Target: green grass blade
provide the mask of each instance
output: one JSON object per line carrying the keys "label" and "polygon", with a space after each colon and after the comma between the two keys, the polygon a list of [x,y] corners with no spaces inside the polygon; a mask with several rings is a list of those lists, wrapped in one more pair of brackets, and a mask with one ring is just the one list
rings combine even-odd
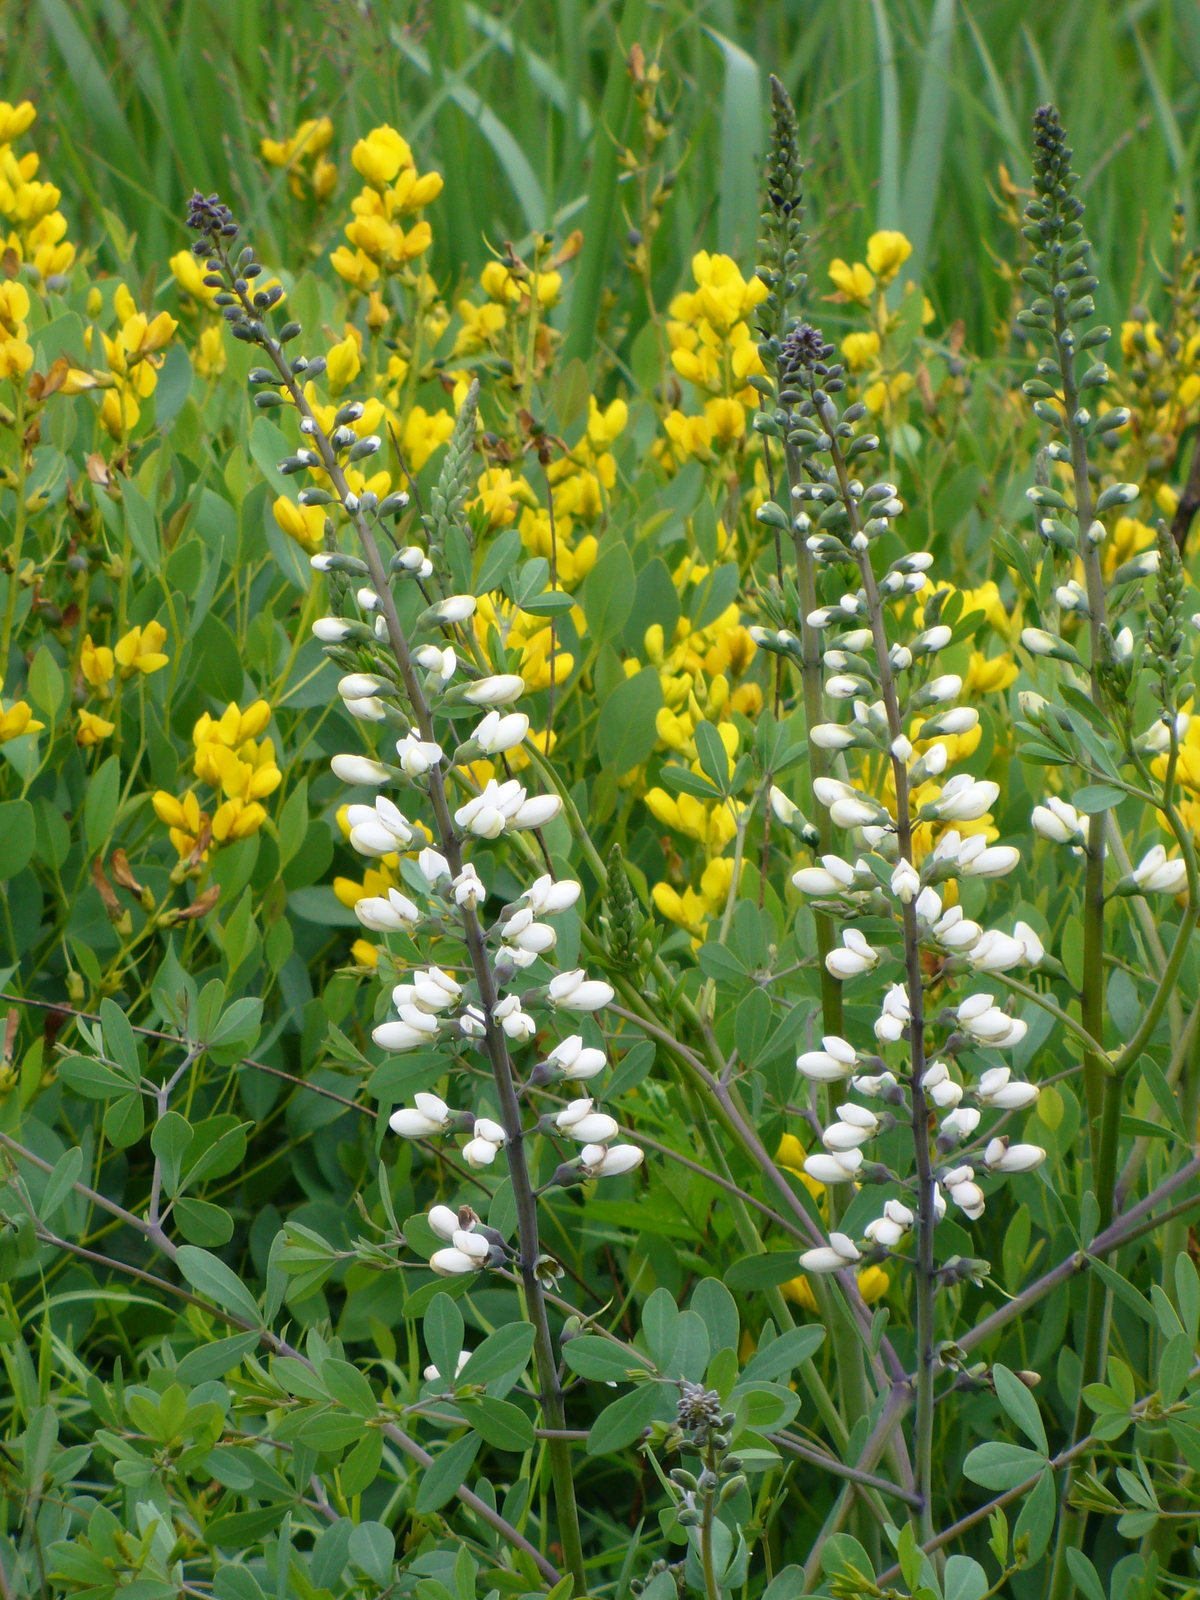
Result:
{"label": "green grass blade", "polygon": [[884,0],[871,0],[876,33],[880,82],[881,136],[880,149],[880,180],[876,224],[879,229],[894,229],[900,226],[901,191],[900,172],[900,144],[901,140],[899,83],[891,32]]}
{"label": "green grass blade", "polygon": [[586,361],[591,354],[617,204],[618,141],[623,139],[633,89],[625,61],[630,47],[640,38],[647,0],[626,0],[609,58],[609,68],[598,125],[594,135],[591,177],[583,224],[584,241],[572,291],[567,334],[562,355],[564,365],[576,356]]}
{"label": "green grass blade", "polygon": [[[592,124],[591,117],[585,102],[555,70],[545,57],[530,49],[526,42],[521,41],[521,55],[533,85],[567,118],[573,109],[577,136],[581,141],[590,135]],[[483,11],[476,5],[468,3],[464,8],[466,17],[473,27],[495,43],[508,56],[515,56],[517,41],[511,28]]]}
{"label": "green grass blade", "polygon": [[1182,174],[1186,168],[1187,160],[1183,141],[1175,113],[1153,60],[1147,49],[1139,29],[1134,27],[1132,31],[1142,68],[1151,97],[1155,113],[1173,169],[1177,175]]}
{"label": "green grass blade", "polygon": [[1038,100],[1043,103],[1054,101],[1056,97],[1052,80],[1036,40],[1025,22],[1021,22],[1021,32],[1034,73]]}
{"label": "green grass blade", "polygon": [[[454,102],[477,127],[493,151],[512,189],[527,225],[532,229],[544,228],[547,220],[545,197],[537,176],[513,134],[475,90],[460,80],[457,74],[448,74],[443,87],[448,98]],[[393,40],[409,62],[424,76],[432,76],[432,66],[428,53],[398,29],[393,29]]]}
{"label": "green grass blade", "polygon": [[751,260],[758,231],[759,199],[759,166],[762,148],[762,113],[760,76],[757,63],[732,41],[708,27],[704,30],[722,53],[725,71],[724,94],[721,122],[721,178],[718,219],[718,240],[721,251],[741,260]]}
{"label": "green grass blade", "polygon": [[951,91],[950,58],[955,22],[956,0],[936,0],[930,21],[914,131],[903,188],[903,224],[914,250],[906,266],[906,278],[921,282],[940,182]]}
{"label": "green grass blade", "polygon": [[998,129],[1008,149],[1010,159],[1022,165],[1028,158],[1008,94],[985,38],[969,8],[964,2],[962,9],[973,39],[986,78]]}
{"label": "green grass blade", "polygon": [[39,0],[40,8],[68,71],[88,121],[92,138],[106,143],[109,155],[113,158],[113,173],[119,178],[126,174],[131,184],[150,182],[150,174],[106,73],[65,0]]}
{"label": "green grass blade", "polygon": [[[207,193],[215,187],[215,181],[191,107],[191,101],[185,90],[171,46],[160,16],[154,7],[148,7],[141,14],[157,70],[157,93],[150,97],[163,134],[176,156],[182,181]],[[147,69],[150,63],[150,55],[142,51],[142,61]]]}

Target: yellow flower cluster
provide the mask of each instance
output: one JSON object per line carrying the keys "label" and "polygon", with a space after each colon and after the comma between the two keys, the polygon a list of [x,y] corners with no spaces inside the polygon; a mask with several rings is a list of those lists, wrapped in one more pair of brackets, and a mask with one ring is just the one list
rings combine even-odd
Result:
{"label": "yellow flower cluster", "polygon": [[[504,670],[502,663],[490,662],[488,632],[493,626],[505,650],[521,650],[518,672],[525,682],[527,691],[534,692],[565,683],[575,666],[572,653],[557,648],[557,634],[553,658],[551,662],[551,627],[547,619],[519,610],[497,594],[479,596],[473,623],[481,654],[495,670]],[[586,629],[586,622],[580,607],[571,607],[572,618],[581,637]]]}
{"label": "yellow flower cluster", "polygon": [[350,247],[340,245],[329,260],[342,279],[359,290],[370,290],[383,274],[395,273],[427,251],[433,239],[429,223],[414,216],[440,193],[444,182],[437,172],[418,175],[409,145],[392,127],[382,124],[356,143],[352,152],[352,163],[366,183],[352,203],[354,219],[344,230]]}
{"label": "yellow flower cluster", "polygon": [[[846,334],[841,345],[841,354],[851,380],[861,384],[861,399],[871,413],[892,421],[896,408],[914,387],[913,373],[889,367],[887,360],[886,338],[898,315],[889,311],[885,291],[913,251],[905,234],[894,230],[881,230],[869,237],[866,262],[849,263],[836,257],[827,270],[835,288],[834,301],[853,304],[871,312],[875,326]],[[934,312],[928,300],[923,300],[921,318],[922,326],[933,320]],[[916,285],[909,283],[906,291],[916,293]]]}
{"label": "yellow flower cluster", "polygon": [[28,329],[26,321],[30,308],[28,292],[22,284],[14,281],[0,281],[0,379],[9,378],[18,379],[31,368],[33,360],[33,350],[28,341]]}
{"label": "yellow flower cluster", "polygon": [[[688,885],[681,894],[669,883],[661,881],[652,886],[651,896],[656,907],[666,919],[686,929],[692,936],[693,948],[698,948],[704,941],[707,922],[724,912],[733,878],[734,862],[731,858],[717,857],[708,862],[701,877],[698,891]],[[652,794],[661,795],[663,791],[655,790]]]}
{"label": "yellow flower cluster", "polygon": [[[260,829],[268,814],[260,802],[277,789],[283,778],[276,762],[274,745],[269,738],[256,743],[256,737],[267,727],[271,716],[270,704],[260,699],[241,712],[233,701],[217,720],[205,712],[192,729],[195,776],[222,798],[211,818],[211,836],[218,844],[249,837]],[[191,854],[209,817],[190,789],[180,800],[160,790],[153,796],[154,811],[169,829],[171,840],[181,858]]]}
{"label": "yellow flower cluster", "polygon": [[7,236],[0,230],[0,251],[13,251],[19,263],[32,265],[42,280],[67,274],[75,259],[75,246],[66,239],[67,221],[57,207],[62,193],[54,184],[37,180],[39,157],[32,151],[19,158],[12,152],[12,142],[26,133],[36,117],[35,107],[28,101],[15,105],[0,100],[0,229],[7,228]]}
{"label": "yellow flower cluster", "polygon": [[903,233],[892,230],[879,230],[868,239],[866,265],[859,261],[849,265],[839,257],[830,262],[829,275],[841,297],[867,308],[877,291],[889,285],[912,253],[912,245]]}
{"label": "yellow flower cluster", "polygon": [[288,140],[282,141],[265,138],[260,142],[260,155],[269,165],[286,170],[291,191],[296,198],[302,199],[310,194],[319,204],[328,198],[337,182],[337,167],[324,155],[333,139],[333,124],[328,116],[303,121]]}
{"label": "yellow flower cluster", "polygon": [[669,443],[661,440],[655,454],[670,473],[688,456],[703,460],[737,445],[746,435],[745,406],[755,404],[755,392],[745,384],[748,377],[764,371],[748,318],[769,291],[757,275],[745,280],[736,262],[728,256],[700,251],[691,260],[696,290],[681,292],[671,301],[666,329],[674,371],[706,398],[702,414],[686,414],[676,407],[663,421]]}
{"label": "yellow flower cluster", "polygon": [[[660,624],[655,624],[646,630],[643,646],[647,660],[659,674],[664,703],[658,719],[659,738],[668,748],[695,756],[689,745],[695,725],[701,720],[716,721],[734,710],[753,721],[762,708],[762,690],[756,682],[738,683],[751,664],[757,648],[741,621],[737,603],[733,603],[703,628],[696,628],[682,615],[677,622],[669,649]],[[639,663],[635,660],[625,663],[628,674],[638,670]],[[693,567],[688,576],[705,575],[706,569]]]}
{"label": "yellow flower cluster", "polygon": [[[112,298],[117,327],[112,336],[100,330],[112,386],[106,387],[100,413],[102,424],[113,439],[119,442],[136,426],[140,418],[139,401],[152,395],[157,387],[157,371],[164,359],[161,353],[170,342],[178,326],[176,320],[163,310],[151,319],[139,310],[127,286],[121,282]],[[85,348],[91,353],[94,344],[95,320],[102,313],[102,298],[97,288],[89,293],[88,314],[93,320],[85,330]]]}

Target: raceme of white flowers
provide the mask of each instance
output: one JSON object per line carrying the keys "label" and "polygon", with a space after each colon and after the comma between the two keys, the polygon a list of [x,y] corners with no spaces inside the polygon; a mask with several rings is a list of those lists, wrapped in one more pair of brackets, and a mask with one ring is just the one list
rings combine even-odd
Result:
{"label": "raceme of white flowers", "polygon": [[[522,677],[508,672],[466,679],[469,638],[454,631],[477,610],[474,596],[453,594],[434,602],[417,620],[417,632],[438,631],[441,642],[420,644],[410,652],[433,716],[441,704],[479,707],[483,715],[462,743],[449,722],[447,745],[420,736],[398,704],[403,698],[399,663],[392,660],[384,604],[373,589],[361,588],[354,597],[367,621],[331,616],[315,621],[312,632],[334,653],[352,645],[368,650],[377,670],[343,672],[337,690],[346,711],[362,724],[380,724],[394,743],[396,763],[364,754],[339,754],[332,759],[333,772],[349,786],[379,790],[370,804],[356,798],[344,812],[351,847],[360,855],[392,864],[408,852],[401,874],[405,886],[357,900],[354,912],[363,927],[378,934],[465,934],[489,896],[472,860],[453,871],[444,839],[418,848],[429,829],[404,812],[386,790],[407,787],[427,799],[432,783],[477,759],[501,757],[527,740],[531,720],[513,705],[526,690]],[[483,934],[495,996],[487,1014],[470,970],[410,966],[391,991],[391,1014],[373,1029],[373,1039],[384,1051],[399,1053],[438,1046],[489,1053],[495,1036],[510,1050],[531,1046],[549,1013],[567,1017],[599,1012],[614,999],[613,986],[579,968],[553,971],[540,986],[515,988],[535,962],[552,962],[559,937],[553,919],[576,904],[581,885],[546,873],[535,879]],[[531,795],[517,779],[491,779],[451,811],[455,845],[460,851],[512,833],[543,828],[563,811],[559,794]],[[531,1130],[577,1151],[567,1166],[576,1178],[592,1179],[632,1172],[644,1158],[640,1148],[618,1142],[618,1123],[585,1092]],[[404,1139],[424,1140],[467,1135],[458,1153],[470,1169],[487,1170],[502,1160],[508,1137],[500,1121],[455,1111],[435,1093],[421,1092],[390,1116],[390,1129]],[[505,1245],[470,1212],[434,1206],[427,1220],[444,1247],[434,1250],[429,1265],[440,1277],[471,1273],[507,1260]],[[527,1088],[594,1081],[607,1066],[606,1052],[571,1032],[528,1069]],[[393,556],[390,569],[397,578],[431,579],[434,567],[420,547],[410,546]],[[366,567],[355,558],[322,552],[311,559],[317,571],[360,574]]]}
{"label": "raceme of white flowers", "polygon": [[[900,1122],[911,1124],[912,1065],[906,1048],[912,1016],[904,965],[895,943],[857,925],[912,927],[924,961],[949,981],[966,980],[966,995],[924,1022],[925,1058],[920,1088],[937,1121],[932,1150],[934,1223],[940,1222],[950,1205],[973,1221],[985,1208],[983,1181],[1033,1169],[1046,1152],[997,1132],[966,1150],[984,1115],[1005,1117],[1033,1107],[1040,1091],[990,1054],[1017,1046],[1028,1030],[998,996],[971,985],[971,979],[1041,965],[1047,957],[1035,929],[1019,920],[1010,928],[990,928],[965,914],[954,883],[1002,877],[1018,867],[1018,849],[990,842],[989,813],[1000,792],[996,783],[964,773],[945,776],[959,737],[979,723],[975,709],[954,704],[964,687],[960,676],[938,672],[936,657],[953,641],[953,627],[936,622],[887,654],[906,733],[894,736],[879,689],[880,679],[867,595],[861,590],[808,615],[808,624],[822,631],[826,694],[850,715],[812,728],[812,742],[835,758],[840,775],[815,778],[812,793],[851,847],[842,854],[826,851],[793,873],[792,884],[820,910],[841,920],[840,942],[825,956],[826,969],[842,983],[869,978],[882,986],[874,1032],[878,1054],[858,1049],[843,1037],[827,1035],[796,1058],[797,1072],[815,1086],[838,1086],[845,1093],[803,1164],[807,1177],[828,1186],[895,1179],[869,1157],[872,1142]],[[907,1200],[888,1198],[857,1240],[837,1230],[799,1260],[807,1273],[835,1273],[900,1252],[917,1223],[917,1183],[912,1179]],[[867,774],[887,772],[893,760],[904,766],[913,803],[909,827],[923,829],[927,848],[902,853],[895,820],[881,792],[870,792]],[[1033,813],[1033,826],[1045,838],[1080,849],[1086,842],[1087,818],[1053,797]],[[1129,892],[1178,892],[1185,878],[1181,865],[1156,846],[1131,874]],[[931,559],[925,553],[901,559],[878,584],[882,603],[921,591]],[[791,828],[798,814],[786,796],[771,794],[772,811]],[[849,764],[854,751],[879,756],[856,782]],[[958,1057],[982,1053],[982,1066],[974,1080],[962,1072]],[[877,519],[898,514],[898,502],[870,508]],[[880,500],[886,485],[866,493]]]}

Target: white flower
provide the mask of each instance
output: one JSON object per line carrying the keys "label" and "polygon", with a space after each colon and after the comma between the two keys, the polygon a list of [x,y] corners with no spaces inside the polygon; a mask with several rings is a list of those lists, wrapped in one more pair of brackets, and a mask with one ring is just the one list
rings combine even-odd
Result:
{"label": "white flower", "polygon": [[904,904],[911,903],[920,890],[920,876],[909,861],[902,859],[893,871],[890,884],[892,892]]}
{"label": "white flower", "polygon": [[1024,946],[1017,940],[997,930],[987,930],[982,934],[969,953],[968,959],[972,968],[978,971],[1003,971],[1024,963],[1026,959]]}
{"label": "white flower", "polygon": [[458,1212],[447,1206],[438,1204],[432,1207],[427,1214],[427,1219],[431,1228],[439,1237],[448,1242],[461,1227]]}
{"label": "white flower", "polygon": [[959,851],[958,864],[960,873],[966,877],[992,878],[1006,875],[1020,863],[1020,852],[1013,846],[987,846],[984,835],[974,835],[963,841]]}
{"label": "white flower", "polygon": [[500,674],[478,680],[466,689],[464,697],[467,702],[473,705],[495,706],[509,704],[518,699],[525,690],[524,680],[517,674]]}
{"label": "white flower", "polygon": [[398,741],[396,747],[402,770],[409,776],[415,778],[423,776],[428,772],[431,766],[443,759],[442,747],[434,742],[422,741],[411,729],[404,740]]}
{"label": "white flower", "polygon": [[799,814],[799,809],[782,790],[773,785],[770,791],[770,802],[772,810],[777,819],[785,826],[790,827]]}
{"label": "white flower", "polygon": [[877,821],[879,814],[879,808],[875,802],[865,798],[856,797],[835,800],[829,809],[831,819],[836,826],[844,830],[869,825]]}
{"label": "white flower", "polygon": [[1027,1026],[1021,1019],[1009,1017],[995,1005],[992,995],[979,993],[971,996],[957,1008],[956,1016],[960,1026],[972,1037],[993,1047],[1004,1048],[1018,1043],[1026,1034]]}
{"label": "white flower", "polygon": [[837,1121],[824,1130],[821,1141],[827,1149],[834,1152],[849,1150],[865,1143],[876,1136],[880,1127],[880,1122],[873,1112],[852,1102],[847,1102],[837,1108]]}
{"label": "white flower", "polygon": [[838,856],[830,854],[821,858],[822,865],[799,869],[792,877],[792,884],[803,893],[814,895],[839,893],[854,884],[855,870]]}
{"label": "white flower", "polygon": [[959,675],[945,674],[932,679],[923,691],[925,699],[932,703],[944,704],[956,698],[962,690],[963,680]]}
{"label": "white flower", "polygon": [[412,828],[398,807],[384,795],[378,795],[373,806],[353,804],[347,808],[346,818],[350,831],[350,843],[359,853],[377,856],[389,854],[410,844],[413,837]]}
{"label": "white flower", "polygon": [[416,865],[432,889],[443,879],[449,879],[451,875],[449,864],[444,855],[431,847],[427,847],[419,853]]}
{"label": "white flower", "polygon": [[523,951],[536,955],[545,953],[555,947],[557,940],[557,935],[553,927],[547,923],[533,922],[510,936],[506,928],[504,939]]}
{"label": "white flower", "polygon": [[315,637],[325,643],[342,643],[355,632],[356,625],[335,617],[324,617],[313,621],[312,630]]}
{"label": "white flower", "polygon": [[499,786],[492,778],[479,796],[474,797],[455,811],[455,822],[457,826],[478,837],[495,839],[504,831],[507,819],[504,811],[498,802]]}
{"label": "white flower", "polygon": [[1041,1147],[1026,1143],[1010,1144],[1006,1137],[1002,1136],[989,1141],[984,1153],[984,1165],[991,1171],[1007,1174],[1021,1173],[1034,1169],[1045,1160],[1046,1152]]}
{"label": "white flower", "polygon": [[562,801],[560,796],[555,793],[531,798],[525,801],[510,819],[509,826],[514,829],[535,829],[541,827],[559,815],[562,810]]}
{"label": "white flower", "polygon": [[584,1097],[569,1104],[555,1119],[556,1126],[567,1136],[582,1144],[606,1144],[618,1133],[618,1124],[610,1115],[593,1111],[591,1098]]}
{"label": "white flower", "polygon": [[384,932],[398,931],[419,922],[420,914],[416,906],[397,890],[390,889],[387,897],[365,897],[357,901],[354,907],[355,914],[360,923],[371,931]]}
{"label": "white flower", "polygon": [[942,1180],[951,1199],[971,1220],[976,1220],[983,1214],[985,1202],[983,1192],[974,1181],[974,1170],[968,1165],[963,1165],[945,1174]]}
{"label": "white flower", "polygon": [[812,1154],[804,1160],[804,1171],[817,1181],[828,1185],[852,1181],[862,1161],[861,1151],[856,1148],[850,1150]]}
{"label": "white flower", "polygon": [[452,1246],[435,1252],[430,1258],[429,1267],[439,1276],[448,1277],[473,1273],[479,1270],[479,1263],[472,1257]]}
{"label": "white flower", "polygon": [[[470,1358],[471,1352],[463,1349],[458,1356],[453,1377],[457,1379],[463,1370],[467,1362]],[[441,1378],[438,1368],[432,1363],[424,1367],[423,1376],[428,1381],[435,1381]]]}
{"label": "white flower", "polygon": [[912,647],[914,654],[933,654],[947,647],[952,637],[952,630],[949,626],[941,624],[924,631],[913,640]]}
{"label": "white flower", "polygon": [[644,1158],[641,1148],[629,1145],[617,1145],[609,1147],[603,1144],[588,1144],[582,1149],[579,1156],[580,1167],[592,1178],[624,1175],[640,1166]]}
{"label": "white flower", "polygon": [[1168,859],[1163,845],[1155,845],[1143,858],[1132,874],[1134,881],[1144,893],[1162,893],[1177,894],[1186,886],[1186,865],[1182,858]]}
{"label": "white flower", "polygon": [[[457,1003],[462,994],[461,986],[440,968],[432,966],[427,969],[419,970],[413,974],[413,987],[416,1003],[420,1009],[431,1012],[443,1010]],[[401,1002],[396,1000],[398,1007]]]}
{"label": "white flower", "polygon": [[964,773],[949,779],[935,804],[936,814],[945,821],[975,821],[986,814],[999,795],[999,785],[988,780],[977,780]]}
{"label": "white flower", "polygon": [[347,784],[379,786],[389,781],[391,774],[386,766],[379,762],[365,757],[349,754],[338,754],[331,759],[331,767],[336,776]]}
{"label": "white flower", "polygon": [[1127,626],[1120,630],[1113,642],[1115,655],[1119,661],[1128,661],[1133,657],[1134,641],[1132,630]]}
{"label": "white flower", "polygon": [[1047,656],[1055,653],[1060,648],[1060,642],[1055,636],[1044,630],[1032,628],[1027,628],[1022,631],[1021,638],[1021,643],[1031,654],[1039,656]]}
{"label": "white flower", "polygon": [[879,953],[870,946],[858,930],[851,928],[843,932],[843,948],[830,951],[826,957],[826,967],[832,975],[842,980],[846,980],[872,970],[880,960]]}
{"label": "white flower", "polygon": [[501,754],[519,745],[527,735],[530,723],[527,714],[515,712],[502,716],[500,712],[494,710],[489,712],[474,731],[472,737],[486,755]]}
{"label": "white flower", "polygon": [[598,1075],[606,1064],[605,1052],[600,1049],[585,1047],[581,1035],[573,1034],[560,1042],[547,1056],[547,1063],[553,1065],[566,1081],[584,1081]]}
{"label": "white flower", "polygon": [[394,1112],[388,1121],[392,1131],[405,1138],[426,1138],[445,1131],[451,1119],[451,1113],[445,1102],[435,1095],[428,1093],[416,1093],[414,1097],[414,1108],[402,1108]]}
{"label": "white flower", "polygon": [[[1145,737],[1145,745],[1147,749],[1156,752],[1163,752],[1170,749],[1171,739],[1171,723],[1169,718],[1165,721],[1160,718]],[[1175,732],[1177,741],[1182,742],[1192,719],[1187,712],[1178,712],[1174,720]]]}
{"label": "white flower", "polygon": [[1025,1109],[1036,1101],[1040,1093],[1039,1087],[1033,1084],[1010,1081],[1011,1074],[1009,1068],[1002,1066],[986,1070],[981,1076],[975,1090],[975,1097],[980,1105],[1005,1111]]}
{"label": "white flower", "polygon": [[848,1042],[837,1036],[829,1035],[822,1038],[823,1050],[809,1052],[799,1055],[796,1062],[797,1070],[812,1082],[832,1082],[843,1081],[851,1075],[857,1059],[857,1053]]}
{"label": "white flower", "polygon": [[1031,966],[1039,966],[1045,955],[1045,950],[1036,932],[1025,922],[1017,921],[1013,929],[1013,937],[1024,947],[1026,963]]}
{"label": "white flower", "polygon": [[473,615],[476,609],[476,598],[470,595],[453,595],[437,603],[435,607],[438,622],[453,624],[464,621]]}
{"label": "white flower", "polygon": [[369,696],[360,698],[343,700],[343,704],[349,714],[359,720],[377,722],[385,720],[387,713],[387,708],[382,700],[376,697]]}
{"label": "white flower", "polygon": [[893,1073],[886,1071],[876,1075],[857,1075],[851,1078],[851,1087],[857,1092],[865,1096],[874,1098],[885,1095],[898,1082]]}
{"label": "white flower", "polygon": [[944,1117],[940,1125],[940,1134],[961,1139],[967,1137],[975,1131],[981,1118],[981,1112],[973,1107],[958,1105]]}
{"label": "white flower", "polygon": [[921,764],[926,776],[938,776],[945,770],[949,756],[948,747],[941,743],[934,743],[924,754],[921,758]]}
{"label": "white flower", "polygon": [[963,1095],[963,1087],[948,1076],[945,1080],[928,1089],[928,1097],[939,1110],[948,1110],[958,1105]]}
{"label": "white flower", "polygon": [[455,892],[455,902],[461,908],[476,909],[486,898],[486,891],[472,863],[467,863],[457,878],[453,880]]}
{"label": "white flower", "polygon": [[365,673],[353,673],[342,676],[337,686],[339,695],[344,701],[357,700],[377,696],[381,691],[392,687],[389,680],[378,675]]}
{"label": "white flower", "polygon": [[477,1007],[473,1005],[468,1005],[462,1014],[456,1019],[458,1028],[464,1037],[476,1039],[486,1036],[486,1019],[483,1012]]}
{"label": "white flower", "polygon": [[536,1024],[533,1018],[521,1010],[519,997],[515,995],[508,995],[494,1006],[492,1014],[494,1020],[499,1022],[506,1036],[518,1043],[525,1043],[536,1034]]}
{"label": "white flower", "polygon": [[588,980],[584,969],[575,969],[557,975],[549,984],[549,999],[554,1006],[573,1011],[588,1012],[600,1009],[612,1002],[615,992],[612,986],[602,980]]}
{"label": "white flower", "polygon": [[885,1203],[883,1216],[868,1223],[863,1235],[879,1247],[894,1248],[911,1228],[914,1220],[914,1213],[899,1201],[892,1199]]}
{"label": "white flower", "polygon": [[861,1260],[861,1253],[851,1239],[844,1233],[834,1232],[829,1235],[829,1244],[806,1252],[800,1256],[800,1265],[806,1272],[825,1273],[838,1271]]}
{"label": "white flower", "polygon": [[575,904],[581,892],[580,884],[572,880],[554,881],[550,874],[543,874],[525,891],[521,898],[525,900],[532,911],[539,915],[552,915],[567,909]]}
{"label": "white flower", "polygon": [[855,731],[840,724],[832,723],[814,725],[810,731],[811,742],[819,748],[830,750],[843,750],[853,745],[856,740]]}
{"label": "white flower", "polygon": [[917,897],[915,903],[915,911],[918,922],[931,926],[939,921],[942,915],[942,899],[932,887],[926,886]]}
{"label": "white flower", "polygon": [[476,1170],[492,1165],[500,1147],[497,1143],[477,1136],[468,1142],[463,1148],[461,1153],[468,1166]]}
{"label": "white flower", "polygon": [[969,732],[977,726],[979,719],[977,710],[973,707],[956,707],[938,715],[936,727],[939,735],[961,735]]}

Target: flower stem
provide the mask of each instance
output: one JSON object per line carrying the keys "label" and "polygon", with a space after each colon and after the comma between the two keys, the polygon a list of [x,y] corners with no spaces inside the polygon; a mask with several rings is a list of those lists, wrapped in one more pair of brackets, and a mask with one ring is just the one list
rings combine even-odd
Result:
{"label": "flower stem", "polygon": [[17,449],[17,480],[13,538],[9,558],[8,589],[0,643],[0,689],[7,677],[18,585],[18,573],[22,552],[26,523],[26,487],[27,459],[24,438],[24,390],[18,382],[16,397],[16,413],[13,425]]}

